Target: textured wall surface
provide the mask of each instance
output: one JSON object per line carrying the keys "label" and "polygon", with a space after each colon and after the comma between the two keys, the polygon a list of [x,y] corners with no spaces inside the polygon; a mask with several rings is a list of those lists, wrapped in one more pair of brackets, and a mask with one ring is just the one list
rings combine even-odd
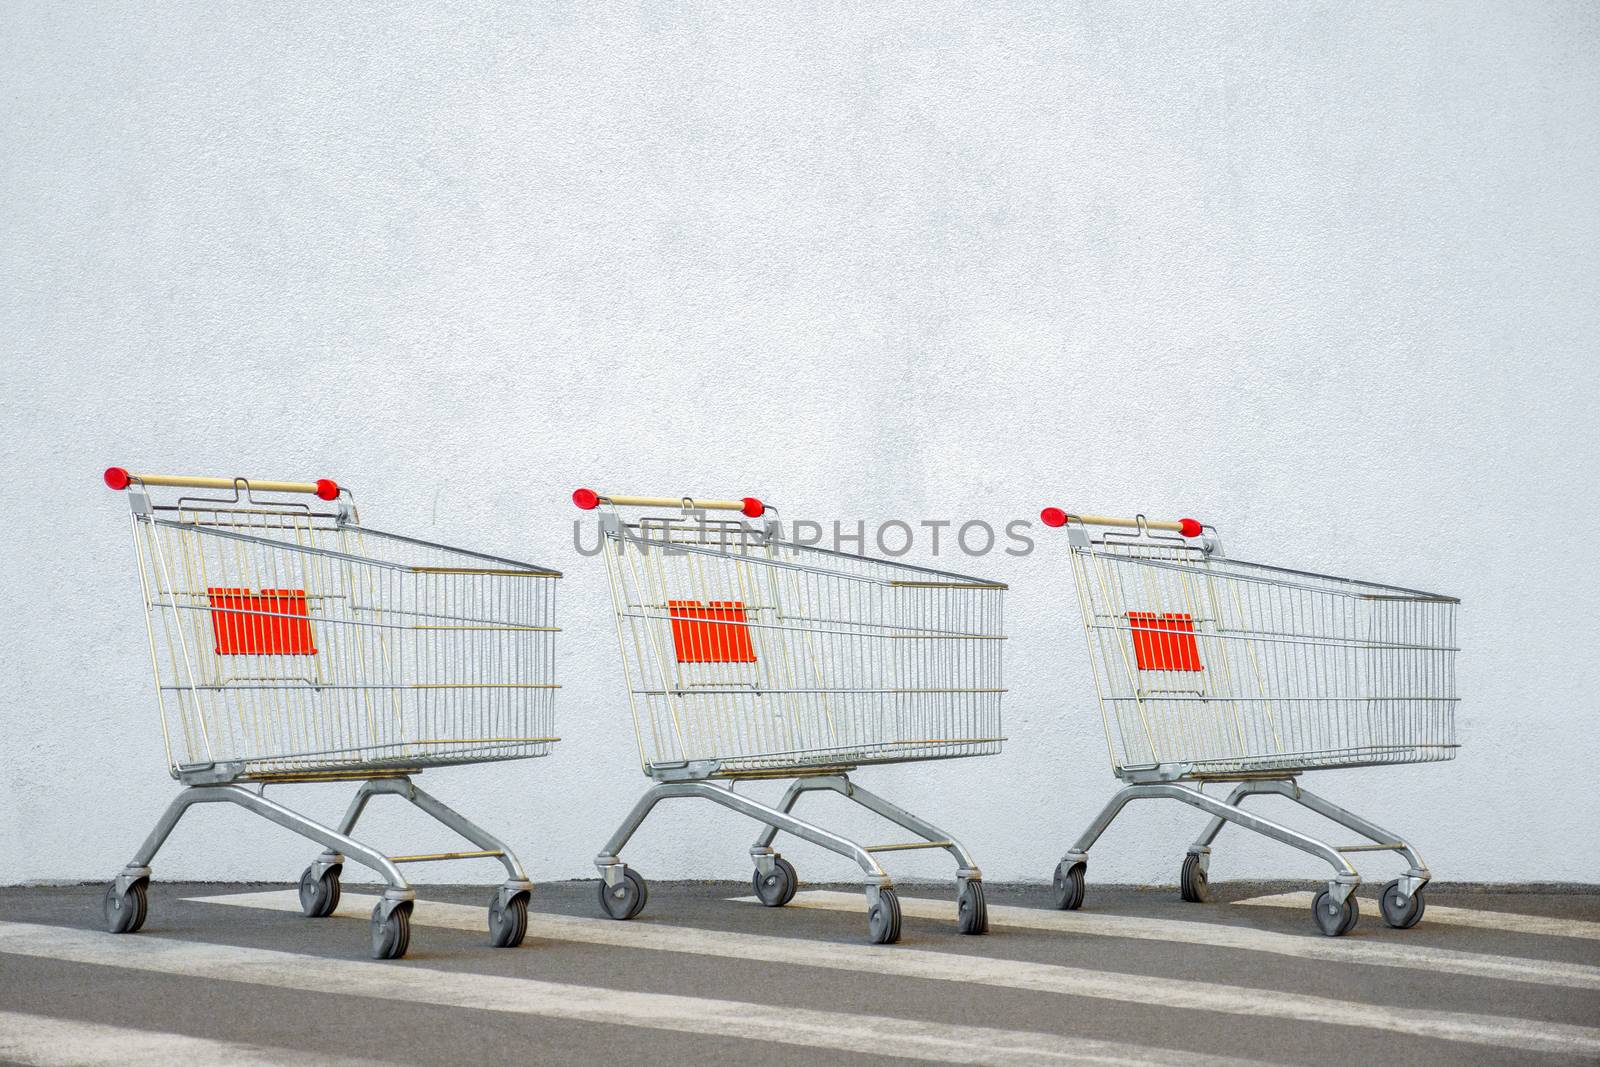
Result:
{"label": "textured wall surface", "polygon": [[[169,798],[123,500],[99,485],[102,467],[340,479],[375,525],[536,559],[564,569],[559,753],[544,761],[431,773],[434,789],[507,832],[537,879],[577,877],[640,789],[601,567],[572,550],[573,485],[650,493],[757,493],[816,520],[1032,518],[1041,504],[1207,518],[1239,556],[1447,591],[1462,597],[1460,755],[1452,764],[1323,774],[1320,789],[1409,833],[1441,879],[1598,881],[1600,585],[1589,550],[1600,522],[1600,17],[1590,4],[1074,6],[904,3],[798,11],[649,3],[593,14],[575,6],[504,4],[71,4],[9,2],[0,10],[0,504],[4,504],[0,881],[103,878],[119,867]],[[861,778],[966,837],[991,879],[1041,879],[1112,786],[1060,540],[1042,538],[1032,556],[943,560],[1010,583],[1006,752],[997,758],[866,771]],[[158,877],[285,879],[314,849],[238,811],[195,813],[157,862]],[[745,877],[752,824],[682,801],[646,827],[630,858],[649,877]],[[1132,808],[1096,850],[1093,878],[1170,883],[1200,816],[1176,805]],[[1221,839],[1212,877],[1322,875],[1315,861],[1233,831]],[[448,844],[388,806],[374,811],[372,837],[401,851]],[[803,878],[849,877],[848,863],[790,844]],[[316,786],[298,798],[311,812],[335,818],[343,790]],[[905,876],[944,872],[938,856],[897,858]]]}

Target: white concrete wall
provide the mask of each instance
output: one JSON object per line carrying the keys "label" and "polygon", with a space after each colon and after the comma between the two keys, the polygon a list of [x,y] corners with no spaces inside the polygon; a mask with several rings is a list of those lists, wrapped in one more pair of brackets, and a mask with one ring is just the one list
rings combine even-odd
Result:
{"label": "white concrete wall", "polygon": [[[538,879],[576,878],[640,789],[599,565],[572,552],[570,488],[761,494],[815,519],[1013,519],[1047,504],[1206,517],[1238,555],[1436,589],[1462,596],[1460,758],[1451,764],[1322,775],[1323,790],[1408,832],[1442,879],[1600,881],[1597,529],[1600,464],[1600,20],[1593,5],[1229,5],[1158,10],[917,2],[818,13],[652,4],[605,14],[527,4],[6,4],[0,22],[0,417],[5,426],[0,881],[104,878],[121,864],[169,798],[122,499],[99,485],[102,467],[339,478],[376,525],[533,558],[565,569],[560,749],[550,760],[429,774],[436,791],[506,831]],[[998,758],[863,772],[863,780],[942,820],[972,844],[991,879],[1041,879],[1112,787],[1059,539],[1029,557],[953,562],[1010,582],[1006,753]],[[159,877],[291,879],[313,849],[241,812],[201,810],[158,860]],[[745,877],[750,824],[685,804],[649,825],[630,858],[649,877]],[[1170,883],[1199,816],[1171,804],[1132,810],[1096,851],[1093,878]],[[1223,838],[1213,877],[1320,875],[1314,861],[1234,832]],[[370,824],[380,842],[406,849],[445,843],[387,807]],[[848,877],[846,863],[790,845],[804,878]],[[310,810],[333,817],[341,789],[304,794]],[[944,871],[936,856],[895,862],[905,875]]]}

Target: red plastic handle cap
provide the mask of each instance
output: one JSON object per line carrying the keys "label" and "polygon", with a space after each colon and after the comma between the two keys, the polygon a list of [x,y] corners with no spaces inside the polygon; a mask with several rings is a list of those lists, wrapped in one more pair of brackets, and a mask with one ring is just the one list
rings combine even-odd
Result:
{"label": "red plastic handle cap", "polygon": [[754,518],[762,516],[766,510],[764,505],[759,499],[751,497],[746,497],[742,498],[743,505],[742,512],[745,516]]}
{"label": "red plastic handle cap", "polygon": [[1060,527],[1066,524],[1067,516],[1062,509],[1055,507],[1046,507],[1040,513],[1040,519],[1048,527]]}
{"label": "red plastic handle cap", "polygon": [[315,484],[316,488],[315,492],[317,497],[326,501],[336,500],[340,492],[340,488],[335,481],[328,479],[318,479]]}
{"label": "red plastic handle cap", "polygon": [[1201,523],[1197,520],[1192,518],[1183,518],[1179,520],[1179,527],[1181,535],[1185,537],[1192,538],[1200,536],[1203,528]]}
{"label": "red plastic handle cap", "polygon": [[598,505],[600,497],[595,491],[587,488],[578,488],[572,494],[573,503],[579,508],[585,510],[594,510]]}
{"label": "red plastic handle cap", "polygon": [[124,490],[130,483],[130,475],[126,469],[119,467],[108,467],[103,474],[105,485],[114,490]]}

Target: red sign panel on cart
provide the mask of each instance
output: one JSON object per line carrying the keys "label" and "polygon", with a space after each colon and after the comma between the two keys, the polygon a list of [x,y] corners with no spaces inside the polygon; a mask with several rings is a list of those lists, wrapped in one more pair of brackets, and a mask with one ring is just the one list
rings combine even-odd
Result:
{"label": "red sign panel on cart", "polygon": [[318,651],[314,644],[309,621],[305,590],[265,589],[256,594],[245,588],[209,587],[207,591],[210,606],[216,653],[220,655],[315,655]]}
{"label": "red sign panel on cart", "polygon": [[1128,612],[1137,665],[1139,670],[1204,671],[1200,660],[1191,614],[1178,613]]}
{"label": "red sign panel on cart", "polygon": [[744,604],[740,601],[669,600],[668,604],[672,638],[677,661],[681,663],[756,663]]}

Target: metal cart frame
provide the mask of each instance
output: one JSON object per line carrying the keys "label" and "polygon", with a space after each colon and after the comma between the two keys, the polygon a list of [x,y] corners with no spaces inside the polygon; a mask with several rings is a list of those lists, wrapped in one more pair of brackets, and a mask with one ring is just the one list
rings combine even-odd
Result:
{"label": "metal cart frame", "polygon": [[[1321,933],[1336,937],[1353,929],[1360,912],[1353,892],[1362,880],[1348,855],[1390,850],[1405,859],[1407,870],[1382,888],[1379,907],[1388,925],[1407,929],[1421,920],[1430,873],[1417,850],[1404,838],[1301,787],[1297,776],[1306,770],[1448,760],[1454,757],[1454,646],[1455,598],[1227,559],[1213,528],[1191,519],[1169,522],[1074,515],[1049,507],[1040,516],[1048,526],[1066,528],[1113,771],[1125,783],[1066,853],[1053,874],[1055,903],[1065,910],[1082,906],[1088,851],[1127,804],[1138,799],[1175,799],[1211,815],[1206,828],[1188,848],[1180,873],[1180,892],[1186,902],[1206,901],[1211,845],[1228,822],[1320,858],[1335,874],[1312,900],[1313,919]],[[1245,798],[1279,795],[1363,837],[1360,843],[1336,846],[1241,808]],[[1203,791],[1213,782],[1236,783],[1226,802]]]}
{"label": "metal cart frame", "polygon": [[[515,583],[561,577],[557,571],[361,527],[349,492],[326,479],[313,483],[134,474],[111,467],[105,483],[129,495],[169,772],[184,786],[103,897],[103,917],[112,933],[135,933],[145,922],[152,861],[185,813],[198,804],[230,802],[325,848],[300,876],[299,899],[306,917],[326,917],[339,905],[341,868],[348,858],[374,871],[385,884],[370,919],[372,956],[389,960],[406,954],[415,892],[399,864],[495,858],[508,876],[491,897],[487,919],[492,945],[513,948],[524,939],[532,883],[507,844],[411,781],[424,768],[543,756],[557,738],[549,735],[412,737],[417,727],[470,727],[489,720],[547,725],[553,693],[553,590],[511,591]],[[370,799],[397,795],[474,846],[470,851],[391,856],[351,836]],[[361,783],[336,828],[265,797],[267,785],[347,781]],[[151,486],[219,490],[232,495],[153,502]],[[492,678],[473,680],[448,663],[472,647]],[[310,494],[332,506],[330,511],[257,494]],[[246,675],[221,665],[247,662]],[[284,752],[284,738],[295,738],[301,746]]]}
{"label": "metal cart frame", "polygon": [[[795,868],[772,846],[781,831],[856,861],[863,874],[870,940],[888,944],[900,939],[900,909],[891,878],[877,858],[885,852],[942,848],[956,861],[958,929],[975,935],[988,929],[981,871],[969,851],[949,833],[855,783],[849,774],[861,765],[982,755],[998,751],[1000,598],[1005,585],[783,541],[774,510],[753,497],[735,501],[605,495],[578,489],[573,501],[584,510],[604,505],[605,552],[642,768],[656,783],[644,793],[596,858],[601,908],[614,919],[633,918],[649,897],[646,881],[620,859],[622,850],[657,804],[671,798],[701,797],[766,825],[751,848],[753,891],[770,908],[788,904],[799,886]],[[911,841],[863,845],[794,815],[802,794],[835,792],[915,836]],[[850,642],[884,642],[889,629],[905,644],[956,645],[968,659],[960,669],[941,664],[936,651],[898,675],[878,663],[863,672],[848,662]],[[914,706],[930,721],[955,728],[931,738],[885,740],[871,736],[871,725],[842,741],[833,735],[855,721],[900,724]],[[793,778],[776,807],[735,792],[739,781]],[[810,740],[783,744],[754,724],[763,716]],[[705,511],[732,511],[767,520],[763,527],[706,520]],[[964,596],[982,598],[961,616],[962,628],[948,626],[948,603]],[[624,521],[618,508],[676,508],[672,516]],[[695,721],[697,704],[711,706],[717,722],[710,729]],[[660,562],[676,552],[682,557],[675,570]],[[905,597],[923,598],[916,608],[904,608]],[[777,702],[777,713],[760,707],[762,701]]]}

